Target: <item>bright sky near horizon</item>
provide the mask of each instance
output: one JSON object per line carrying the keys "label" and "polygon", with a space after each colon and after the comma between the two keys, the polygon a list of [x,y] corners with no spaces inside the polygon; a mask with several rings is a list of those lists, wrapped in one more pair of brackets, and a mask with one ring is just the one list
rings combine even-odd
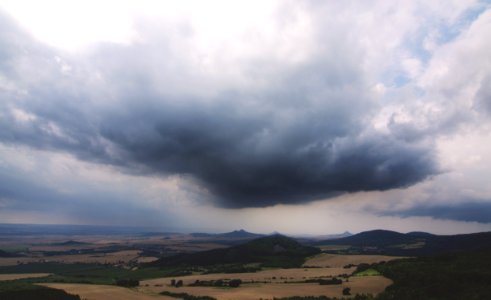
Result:
{"label": "bright sky near horizon", "polygon": [[491,230],[491,38],[491,1],[438,1],[60,1],[0,0],[0,223],[59,223],[158,226],[171,230],[226,231],[239,228],[265,233],[275,231],[296,234],[324,234],[381,228],[409,232],[459,233]]}

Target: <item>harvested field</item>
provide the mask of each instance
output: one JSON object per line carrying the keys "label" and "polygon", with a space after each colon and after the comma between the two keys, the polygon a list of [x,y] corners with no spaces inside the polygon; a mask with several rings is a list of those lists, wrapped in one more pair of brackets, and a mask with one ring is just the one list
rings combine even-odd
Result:
{"label": "harvested field", "polygon": [[330,297],[342,296],[343,285],[331,286],[323,286],[316,284],[259,284],[257,285],[245,285],[238,288],[228,289],[209,287],[184,287],[176,288],[168,287],[161,289],[172,292],[182,292],[197,296],[209,296],[218,299],[271,299],[280,297],[301,296],[319,296],[324,295]]}
{"label": "harvested field", "polygon": [[[315,296],[342,297],[342,290],[347,287],[351,288],[353,294],[362,293],[378,294],[391,284],[391,280],[381,276],[350,277],[348,281],[344,280],[342,284],[336,285],[322,285],[315,283],[305,283],[305,280],[312,279],[329,278],[346,274],[351,274],[356,267],[343,268],[344,265],[395,259],[397,257],[362,255],[329,255],[323,254],[312,258],[309,262],[319,265],[329,262],[330,265],[335,265],[338,267],[295,268],[291,269],[273,269],[252,273],[212,274],[180,276],[173,279],[183,280],[184,286],[178,288],[170,286],[171,278],[160,278],[141,281],[139,287],[132,289],[113,286],[77,284],[44,284],[48,286],[63,289],[70,293],[79,295],[83,298],[90,300],[115,299],[145,300],[156,299],[173,299],[159,295],[160,292],[167,291],[175,293],[186,293],[197,296],[209,296],[219,299],[272,299],[276,297],[307,296]],[[197,280],[203,281],[218,280],[221,279],[241,279],[243,283],[237,288],[187,286]]]}
{"label": "harvested field", "polygon": [[[349,269],[339,268],[303,268],[281,269],[276,269],[266,270],[254,273],[232,273],[226,274],[222,273],[214,274],[192,275],[177,277],[175,278],[183,281],[184,285],[193,283],[197,280],[207,280],[230,279],[241,279],[244,283],[255,282],[265,282],[278,283],[303,281],[307,279],[325,278],[335,276],[342,274],[351,274],[355,269],[354,267]],[[142,281],[141,285],[149,284],[149,286],[162,285],[169,285],[171,278],[158,278]]]}
{"label": "harvested field", "polygon": [[148,263],[158,260],[158,258],[156,257],[145,257],[141,256],[143,257],[138,257],[137,260],[138,263]]}
{"label": "harvested field", "polygon": [[[351,277],[340,285],[320,285],[316,283],[301,283],[308,279],[328,278],[345,274],[350,274],[354,271],[355,267],[346,268],[342,267],[348,264],[370,263],[395,259],[400,257],[373,255],[334,255],[322,254],[310,259],[306,264],[315,267],[311,268],[276,269],[266,270],[254,273],[215,274],[195,275],[184,276],[175,278],[183,281],[184,286],[179,288],[171,287],[170,282],[172,278],[162,278],[143,281],[138,289],[143,292],[156,294],[162,291],[182,292],[198,296],[209,296],[219,299],[271,299],[275,297],[306,296],[317,296],[342,297],[342,290],[346,287],[350,287],[353,294],[360,293],[378,294],[391,284],[391,280],[382,276]],[[185,286],[198,280],[206,281],[219,279],[241,279],[244,283],[238,288],[195,287]],[[322,267],[327,265],[331,267]]]}
{"label": "harvested field", "polygon": [[362,277],[351,280],[340,285],[321,285],[313,283],[292,283],[288,284],[280,283],[254,284],[244,284],[237,288],[232,288],[196,287],[182,287],[178,288],[166,286],[155,288],[140,286],[138,289],[146,294],[150,291],[157,293],[164,290],[176,293],[186,293],[197,296],[210,296],[219,299],[271,299],[275,297],[308,296],[315,296],[342,297],[342,290],[346,287],[350,287],[353,293],[366,293],[377,294],[381,292],[393,282],[383,276],[374,276],[372,277]]}
{"label": "harvested field", "polygon": [[132,289],[114,286],[103,285],[73,284],[51,283],[49,284],[42,284],[42,285],[53,288],[65,290],[67,293],[79,295],[83,300],[154,300],[158,299],[165,300],[177,300],[174,298],[164,296],[149,294],[137,291]]}
{"label": "harvested field", "polygon": [[33,278],[45,277],[51,275],[48,273],[26,273],[24,274],[0,274],[0,281],[14,280],[18,279]]}
{"label": "harvested field", "polygon": [[[177,293],[186,293],[197,296],[210,296],[219,299],[271,299],[275,297],[306,296],[319,296],[323,295],[331,297],[341,297],[343,288],[350,287],[353,293],[366,293],[377,294],[381,292],[392,283],[391,280],[381,276],[371,276],[367,277],[350,278],[348,282],[344,282],[339,285],[321,285],[314,283],[284,283],[280,282],[262,283],[244,283],[238,288],[194,287],[185,286],[177,288],[169,286],[170,278],[165,278],[143,281],[140,286],[135,289],[131,289],[115,286],[80,284],[64,284],[58,283],[42,284],[42,285],[54,288],[62,289],[72,294],[76,294],[80,295],[82,299],[93,300],[139,300],[174,299],[169,297],[159,295],[160,292],[165,291]],[[228,277],[233,278],[239,278],[233,274],[210,274],[208,275],[202,275],[179,277],[181,279],[185,278],[185,284],[195,278],[202,280],[210,280]],[[298,272],[303,272],[302,269],[294,269]],[[274,270],[279,272],[288,270]]]}
{"label": "harvested field", "polygon": [[347,255],[329,254],[323,253],[318,255],[307,260],[303,266],[320,267],[342,268],[342,267],[350,264],[357,265],[361,263],[369,263],[367,264],[377,263],[383,261],[387,261],[404,258],[404,257],[389,256],[381,255]]}
{"label": "harvested field", "polygon": [[374,295],[382,292],[386,288],[393,283],[392,280],[382,276],[366,276],[362,277],[350,277],[348,283],[343,283],[344,286],[350,287],[353,295],[358,293],[361,294],[365,293],[366,294],[372,294]]}
{"label": "harvested field", "polygon": [[346,245],[322,245],[318,247],[323,251],[333,251],[346,250],[350,248],[352,246]]}

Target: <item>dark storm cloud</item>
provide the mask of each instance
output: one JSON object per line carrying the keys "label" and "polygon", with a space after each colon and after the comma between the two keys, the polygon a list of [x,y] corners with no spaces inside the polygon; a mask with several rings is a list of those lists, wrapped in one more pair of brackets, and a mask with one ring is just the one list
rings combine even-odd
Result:
{"label": "dark storm cloud", "polygon": [[[12,65],[24,60],[32,65],[22,70],[17,66],[13,71],[2,65],[1,74],[11,73],[17,89],[26,89],[28,93],[12,90],[0,91],[5,101],[1,104],[0,139],[3,143],[27,145],[34,148],[68,152],[84,160],[119,166],[125,171],[143,174],[180,174],[190,176],[210,191],[216,204],[225,207],[260,207],[283,203],[300,203],[347,192],[382,190],[410,186],[438,172],[431,146],[369,130],[369,120],[376,107],[368,95],[359,64],[354,57],[314,57],[303,65],[292,67],[278,66],[278,78],[264,78],[276,83],[271,87],[254,90],[232,89],[210,96],[187,95],[172,92],[174,77],[187,76],[185,68],[177,75],[170,65],[179,65],[179,55],[163,51],[165,58],[154,63],[148,59],[153,50],[144,45],[124,46],[105,46],[91,58],[94,66],[74,68],[68,76],[61,71],[54,52],[30,41],[29,55],[4,32],[15,28],[2,27],[2,45],[8,48],[0,54]],[[152,64],[163,73],[155,79],[144,70]],[[92,78],[98,71],[107,81],[103,84]],[[260,73],[264,65],[251,63],[250,68]],[[32,116],[23,121],[22,113]],[[157,87],[169,92],[159,92]]]}
{"label": "dark storm cloud", "polygon": [[417,216],[428,216],[437,219],[445,219],[450,220],[474,222],[487,223],[491,223],[491,202],[476,202],[471,201],[469,202],[465,202],[452,205],[418,206],[411,209],[392,214],[404,217]]}
{"label": "dark storm cloud", "polygon": [[[199,180],[220,198],[220,205],[233,207],[264,206],[280,203],[299,203],[342,192],[354,192],[364,190],[383,190],[410,185],[423,179],[434,171],[433,157],[427,150],[392,140],[387,136],[372,136],[364,139],[355,137],[337,136],[330,134],[328,129],[323,130],[323,125],[314,126],[315,117],[309,116],[309,121],[282,132],[275,127],[267,118],[258,118],[223,115],[218,107],[215,113],[208,115],[190,110],[159,121],[151,128],[141,127],[130,121],[119,120],[104,130],[103,135],[124,150],[127,160],[139,163],[154,171],[189,174]],[[329,120],[317,120],[329,126]]]}

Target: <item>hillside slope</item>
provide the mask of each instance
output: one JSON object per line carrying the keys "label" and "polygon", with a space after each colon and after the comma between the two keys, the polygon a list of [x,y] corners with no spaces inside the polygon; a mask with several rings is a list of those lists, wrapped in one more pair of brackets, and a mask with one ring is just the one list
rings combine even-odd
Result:
{"label": "hillside slope", "polygon": [[491,249],[491,232],[453,235],[435,235],[423,232],[412,232],[405,234],[392,231],[382,230],[374,230],[359,233],[345,238],[326,240],[314,243],[318,246],[321,245],[326,246],[341,245],[350,247],[336,252],[351,253],[381,254],[398,255],[431,255],[456,252],[489,249]]}
{"label": "hillside slope", "polygon": [[301,266],[306,257],[317,254],[321,251],[316,248],[302,245],[293,239],[279,235],[275,235],[256,239],[240,245],[228,248],[216,249],[196,253],[186,254],[181,254],[169,257],[163,257],[152,264],[160,267],[177,266],[205,266],[223,264],[236,264],[259,263],[263,266],[271,266],[294,267]]}

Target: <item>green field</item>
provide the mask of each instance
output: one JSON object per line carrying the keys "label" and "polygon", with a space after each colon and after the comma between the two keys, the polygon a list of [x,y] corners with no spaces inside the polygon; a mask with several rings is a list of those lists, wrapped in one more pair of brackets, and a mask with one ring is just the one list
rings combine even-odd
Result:
{"label": "green field", "polygon": [[34,300],[32,299],[41,300],[80,300],[80,296],[76,295],[69,294],[62,290],[45,287],[31,284],[31,283],[20,280],[10,281],[0,282],[0,299],[4,300]]}
{"label": "green field", "polygon": [[369,269],[356,273],[352,276],[378,276],[382,274],[376,270],[372,268],[369,268]]}

